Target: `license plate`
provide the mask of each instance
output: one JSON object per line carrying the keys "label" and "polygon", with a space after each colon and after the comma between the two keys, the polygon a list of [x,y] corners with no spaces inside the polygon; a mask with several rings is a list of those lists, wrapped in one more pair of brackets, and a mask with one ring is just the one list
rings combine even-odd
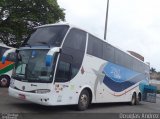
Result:
{"label": "license plate", "polygon": [[22,94],[19,94],[19,98],[25,100],[26,98],[26,96]]}

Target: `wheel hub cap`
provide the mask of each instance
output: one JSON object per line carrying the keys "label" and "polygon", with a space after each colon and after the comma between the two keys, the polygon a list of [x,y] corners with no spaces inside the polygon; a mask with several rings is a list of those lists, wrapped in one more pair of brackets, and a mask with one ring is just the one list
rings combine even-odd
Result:
{"label": "wheel hub cap", "polygon": [[6,86],[7,82],[7,79],[6,78],[2,78],[1,81],[2,86]]}
{"label": "wheel hub cap", "polygon": [[82,95],[81,98],[81,104],[84,106],[86,106],[88,102],[87,101],[87,96],[86,95]]}

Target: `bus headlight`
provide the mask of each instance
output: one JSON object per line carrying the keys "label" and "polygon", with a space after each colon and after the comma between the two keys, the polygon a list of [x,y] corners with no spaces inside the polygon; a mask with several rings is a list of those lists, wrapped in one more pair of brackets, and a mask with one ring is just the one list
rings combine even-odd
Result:
{"label": "bus headlight", "polygon": [[39,89],[35,91],[35,93],[42,94],[49,93],[51,91],[48,89]]}

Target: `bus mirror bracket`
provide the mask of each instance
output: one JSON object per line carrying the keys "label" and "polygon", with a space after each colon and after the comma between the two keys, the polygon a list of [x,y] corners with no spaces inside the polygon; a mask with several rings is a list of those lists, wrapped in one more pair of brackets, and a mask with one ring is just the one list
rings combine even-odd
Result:
{"label": "bus mirror bracket", "polygon": [[54,58],[55,53],[59,53],[61,51],[60,48],[61,47],[55,47],[51,49],[50,49],[47,54],[46,57],[46,62],[45,60],[46,66],[51,66],[52,62]]}
{"label": "bus mirror bracket", "polygon": [[6,58],[9,54],[10,53],[14,53],[16,50],[16,48],[11,48],[13,49],[10,49],[4,52],[3,56],[2,57],[2,64],[5,64]]}

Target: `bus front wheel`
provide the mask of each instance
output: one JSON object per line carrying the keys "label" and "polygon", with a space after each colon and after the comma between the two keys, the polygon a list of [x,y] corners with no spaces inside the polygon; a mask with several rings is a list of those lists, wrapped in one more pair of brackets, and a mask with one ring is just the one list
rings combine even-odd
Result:
{"label": "bus front wheel", "polygon": [[89,105],[90,97],[89,96],[89,92],[87,90],[83,90],[80,95],[79,98],[78,105],[78,109],[79,111],[83,111],[87,109]]}
{"label": "bus front wheel", "polygon": [[7,76],[1,76],[0,79],[0,86],[3,87],[8,87],[10,82],[10,78]]}

